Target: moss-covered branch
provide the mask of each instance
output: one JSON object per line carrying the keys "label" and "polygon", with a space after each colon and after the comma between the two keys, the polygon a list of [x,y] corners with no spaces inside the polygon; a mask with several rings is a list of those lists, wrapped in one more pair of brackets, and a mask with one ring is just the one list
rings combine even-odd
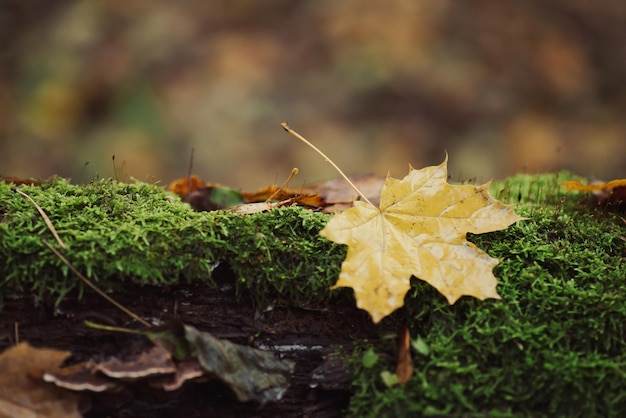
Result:
{"label": "moss-covered branch", "polygon": [[[74,186],[63,180],[56,180],[38,187],[21,186],[45,211],[68,248],[65,253],[70,262],[103,289],[119,289],[128,282],[150,285],[164,285],[194,281],[212,284],[211,273],[218,263],[226,263],[234,273],[239,287],[253,289],[254,298],[262,298],[270,292],[286,298],[322,301],[330,296],[329,288],[336,278],[345,250],[316,235],[325,223],[327,216],[296,208],[278,208],[269,212],[246,216],[227,212],[195,212],[177,197],[164,192],[161,187],[142,183],[123,184],[108,180],[97,181],[85,186]],[[0,184],[0,272],[1,279],[0,297],[30,291],[38,299],[44,296],[62,297],[81,284],[42,242],[42,238],[52,239],[51,234],[35,207],[26,199],[13,191],[9,185]]]}
{"label": "moss-covered branch", "polygon": [[[413,339],[419,335],[430,349],[426,356],[414,350],[415,375],[404,387],[387,388],[379,373],[394,370],[393,344],[389,339],[363,344],[380,358],[378,362],[364,366],[359,353],[352,355],[354,393],[349,411],[356,416],[448,415],[453,416],[621,416],[626,414],[626,398],[622,394],[626,379],[626,274],[625,247],[626,225],[619,215],[588,205],[585,195],[564,194],[558,183],[572,176],[552,175],[520,175],[493,184],[492,193],[501,200],[515,204],[517,213],[530,218],[503,231],[470,237],[479,247],[504,261],[495,268],[501,300],[480,301],[465,297],[452,306],[430,286],[415,278],[404,307],[381,323],[380,330],[395,329],[397,324],[409,325]],[[271,294],[295,301],[325,301],[337,293],[328,289],[337,277],[346,249],[318,236],[329,216],[297,208],[282,208],[249,216],[223,212],[197,213],[155,185],[97,181],[85,186],[74,186],[61,179],[36,187],[20,186],[46,211],[68,248],[63,254],[101,288],[122,291],[125,282],[162,286],[180,282],[212,283],[211,275],[218,262],[230,266],[240,289],[261,300]],[[58,299],[80,285],[63,264],[40,242],[52,236],[32,204],[0,183],[0,297],[29,292],[39,298],[50,295]]]}

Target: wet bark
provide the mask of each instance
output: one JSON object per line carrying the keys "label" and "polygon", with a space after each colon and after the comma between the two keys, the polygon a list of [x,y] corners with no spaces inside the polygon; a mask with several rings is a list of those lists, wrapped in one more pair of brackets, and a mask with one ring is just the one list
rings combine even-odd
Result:
{"label": "wet bark", "polygon": [[[94,418],[117,416],[130,417],[203,417],[211,416],[230,417],[278,417],[301,416],[322,418],[343,416],[350,398],[350,371],[345,359],[353,350],[355,341],[364,339],[375,340],[378,335],[368,315],[347,301],[317,306],[298,306],[288,301],[273,300],[266,306],[255,306],[247,296],[237,296],[228,276],[222,277],[220,286],[215,289],[204,286],[180,286],[172,288],[157,288],[130,286],[113,294],[116,300],[150,322],[157,323],[177,319],[220,338],[262,349],[274,351],[277,356],[295,361],[296,365],[289,389],[280,401],[261,406],[252,402],[240,403],[228,388],[216,381],[190,385],[175,393],[135,393],[121,404],[119,400],[103,395],[93,395],[91,409],[84,416]],[[141,326],[88,289],[79,301],[76,294],[68,295],[56,308],[53,300],[45,301],[33,309],[33,299],[26,295],[5,300],[4,310],[0,317],[0,351],[19,340],[37,347],[55,348],[72,351],[71,363],[89,360],[101,361],[112,357],[129,358],[147,349],[152,344],[144,337],[108,332],[89,328],[84,325],[84,320],[132,328]]]}

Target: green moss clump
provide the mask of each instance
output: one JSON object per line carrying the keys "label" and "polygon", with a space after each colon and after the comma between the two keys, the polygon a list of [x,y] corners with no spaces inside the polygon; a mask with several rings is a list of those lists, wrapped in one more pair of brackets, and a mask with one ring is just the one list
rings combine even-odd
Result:
{"label": "green moss clump", "polygon": [[562,174],[538,176],[519,175],[493,185],[491,192],[504,200],[517,202],[516,213],[530,218],[503,231],[469,237],[472,241],[493,256],[504,260],[493,271],[499,280],[498,290],[503,299],[482,301],[465,297],[452,306],[426,283],[415,279],[405,307],[388,321],[409,326],[413,338],[422,337],[431,351],[426,356],[413,350],[415,371],[411,380],[404,387],[387,388],[379,375],[383,370],[394,371],[393,344],[365,347],[378,353],[383,360],[366,369],[358,355],[353,358],[355,369],[354,392],[349,412],[354,416],[578,416],[624,416],[626,412],[626,397],[623,389],[626,384],[626,273],[625,246],[626,226],[619,216],[588,205],[584,194],[564,194],[558,183],[572,176]]}
{"label": "green moss clump", "polygon": [[320,236],[319,232],[327,222],[329,215],[315,213],[309,210],[296,207],[274,208],[267,212],[245,215],[233,214],[226,212],[212,212],[206,215],[219,225],[224,243],[219,252],[219,259],[224,260],[235,274],[239,288],[247,290],[250,295],[258,301],[271,296],[278,296],[299,304],[318,303],[340,295],[346,292],[331,291],[330,287],[336,282],[347,248],[333,243]]}
{"label": "green moss clump", "polygon": [[[110,180],[95,181],[85,186],[76,186],[63,179],[58,179],[38,187],[19,186],[21,190],[33,198],[44,210],[68,248],[64,254],[75,267],[103,289],[120,289],[128,282],[150,285],[167,285],[175,283],[197,281],[212,285],[211,274],[217,263],[227,263],[235,274],[239,289],[249,289],[257,301],[275,295],[295,300],[301,299],[324,300],[330,296],[329,287],[336,279],[345,250],[321,238],[318,233],[325,223],[327,216],[296,208],[280,208],[270,212],[248,216],[225,212],[198,213],[160,187],[143,183],[123,184]],[[1,183],[0,191],[0,300],[8,295],[32,293],[37,300],[51,295],[59,300],[70,291],[83,285],[43,243],[42,238],[56,245],[54,239],[37,210],[27,199],[11,190],[11,186]]]}

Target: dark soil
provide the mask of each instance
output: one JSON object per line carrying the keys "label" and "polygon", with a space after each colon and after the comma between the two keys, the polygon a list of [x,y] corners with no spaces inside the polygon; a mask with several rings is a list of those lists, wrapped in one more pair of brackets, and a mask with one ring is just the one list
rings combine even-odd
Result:
{"label": "dark soil", "polygon": [[[267,306],[255,306],[246,296],[236,296],[231,280],[223,280],[218,290],[205,286],[180,286],[172,288],[129,287],[112,295],[116,300],[150,322],[161,323],[176,319],[220,338],[262,349],[270,349],[282,358],[292,359],[296,364],[290,388],[280,401],[261,406],[253,402],[240,403],[227,387],[216,381],[190,385],[175,393],[159,392],[148,395],[136,393],[122,405],[102,395],[94,395],[91,410],[84,415],[91,418],[118,417],[292,417],[334,417],[344,415],[350,396],[350,375],[345,358],[353,350],[355,341],[376,339],[378,334],[368,315],[354,307],[354,302],[345,301],[326,306],[299,306],[277,300]],[[147,349],[152,344],[144,337],[91,329],[82,324],[84,320],[132,328],[141,328],[137,323],[88,289],[79,301],[76,294],[68,296],[55,309],[53,299],[34,308],[31,297],[5,299],[3,312],[0,316],[0,351],[14,343],[17,324],[20,341],[27,341],[34,346],[67,350],[73,353],[69,364],[87,360],[101,361],[112,357],[129,358]]]}

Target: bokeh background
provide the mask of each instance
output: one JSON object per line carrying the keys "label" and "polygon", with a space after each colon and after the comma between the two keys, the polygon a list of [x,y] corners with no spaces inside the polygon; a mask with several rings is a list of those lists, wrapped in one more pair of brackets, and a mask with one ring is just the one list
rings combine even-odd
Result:
{"label": "bokeh background", "polygon": [[541,172],[567,169],[590,178],[607,179],[626,177],[626,2],[622,0],[527,0],[522,2],[425,0],[360,1],[356,0],[173,1],[165,0],[0,0],[0,175],[45,178],[56,173],[82,183],[101,176],[167,182],[186,175],[191,148],[196,149],[193,171],[207,180],[249,190],[285,179],[293,166],[301,170],[291,186],[338,177],[327,163],[280,128],[283,120],[320,147],[349,174],[405,175],[409,163],[416,167],[441,163],[447,150],[452,178],[485,181],[519,172]]}

